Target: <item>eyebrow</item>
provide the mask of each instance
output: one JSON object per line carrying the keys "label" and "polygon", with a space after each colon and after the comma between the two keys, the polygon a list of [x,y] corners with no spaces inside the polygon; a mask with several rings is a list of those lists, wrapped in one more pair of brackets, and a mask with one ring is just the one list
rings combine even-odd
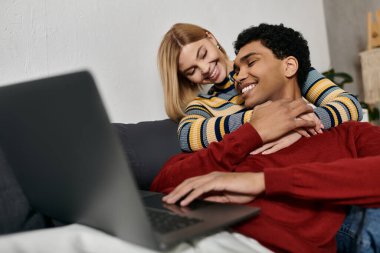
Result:
{"label": "eyebrow", "polygon": [[239,61],[240,62],[246,61],[249,57],[253,55],[257,55],[259,53],[253,52],[250,53],[242,57]]}
{"label": "eyebrow", "polygon": [[[197,55],[196,57],[198,60],[199,56],[201,49],[205,46],[201,45],[198,49],[197,51]],[[185,73],[189,70],[195,66],[191,66],[186,69],[181,72]]]}

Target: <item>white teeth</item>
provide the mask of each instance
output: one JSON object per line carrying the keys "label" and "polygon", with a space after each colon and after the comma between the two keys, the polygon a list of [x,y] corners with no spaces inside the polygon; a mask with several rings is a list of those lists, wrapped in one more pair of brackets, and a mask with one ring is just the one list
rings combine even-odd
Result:
{"label": "white teeth", "polygon": [[214,71],[211,73],[210,78],[213,79],[215,74],[215,68]]}
{"label": "white teeth", "polygon": [[210,79],[214,79],[217,71],[216,70],[216,66],[212,72],[209,77]]}
{"label": "white teeth", "polygon": [[254,88],[255,88],[256,84],[252,84],[248,86],[243,88],[242,91],[243,94],[248,91]]}

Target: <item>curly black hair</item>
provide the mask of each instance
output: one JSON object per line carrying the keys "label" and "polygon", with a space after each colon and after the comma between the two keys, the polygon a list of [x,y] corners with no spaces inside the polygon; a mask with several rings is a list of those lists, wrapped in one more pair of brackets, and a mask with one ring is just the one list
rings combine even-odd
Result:
{"label": "curly black hair", "polygon": [[237,39],[234,43],[235,53],[237,54],[242,47],[251,42],[256,41],[260,41],[263,45],[271,50],[278,59],[283,59],[289,56],[295,57],[298,61],[299,66],[297,74],[297,80],[300,87],[304,84],[311,66],[310,59],[310,54],[307,41],[303,37],[301,33],[286,27],[282,24],[278,25],[261,24],[258,26],[252,26],[244,30],[238,35]]}

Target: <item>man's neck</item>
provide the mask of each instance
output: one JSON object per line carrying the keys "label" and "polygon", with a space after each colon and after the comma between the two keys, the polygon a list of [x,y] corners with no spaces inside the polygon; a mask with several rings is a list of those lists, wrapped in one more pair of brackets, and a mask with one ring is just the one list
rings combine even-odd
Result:
{"label": "man's neck", "polygon": [[283,90],[279,92],[279,96],[275,99],[281,99],[285,98],[293,100],[297,99],[302,97],[300,88],[296,79],[295,78],[288,80],[288,81],[284,86]]}

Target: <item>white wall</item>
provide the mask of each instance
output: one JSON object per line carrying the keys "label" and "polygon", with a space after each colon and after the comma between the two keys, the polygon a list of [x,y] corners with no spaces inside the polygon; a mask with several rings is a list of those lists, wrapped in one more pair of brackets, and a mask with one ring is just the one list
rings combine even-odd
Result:
{"label": "white wall", "polygon": [[375,15],[375,11],[380,8],[380,0],[352,0],[348,2],[345,0],[324,0],[324,7],[327,26],[328,42],[331,55],[331,64],[337,72],[346,72],[353,76],[353,83],[345,85],[344,88],[353,94],[360,95],[361,100],[364,100],[362,77],[362,71],[359,53],[367,50],[368,37],[367,16],[368,12],[372,12],[373,17]]}
{"label": "white wall", "polygon": [[86,68],[94,74],[110,115],[113,122],[133,122],[166,118],[163,106],[163,97],[156,62],[156,53],[163,34],[176,22],[188,22],[197,24],[211,30],[228,52],[230,57],[234,57],[232,43],[243,28],[263,22],[272,23],[282,23],[301,31],[309,42],[313,66],[321,71],[328,70],[330,63],[322,0],[241,0],[237,1],[221,0],[71,0],[0,0],[0,85]]}

